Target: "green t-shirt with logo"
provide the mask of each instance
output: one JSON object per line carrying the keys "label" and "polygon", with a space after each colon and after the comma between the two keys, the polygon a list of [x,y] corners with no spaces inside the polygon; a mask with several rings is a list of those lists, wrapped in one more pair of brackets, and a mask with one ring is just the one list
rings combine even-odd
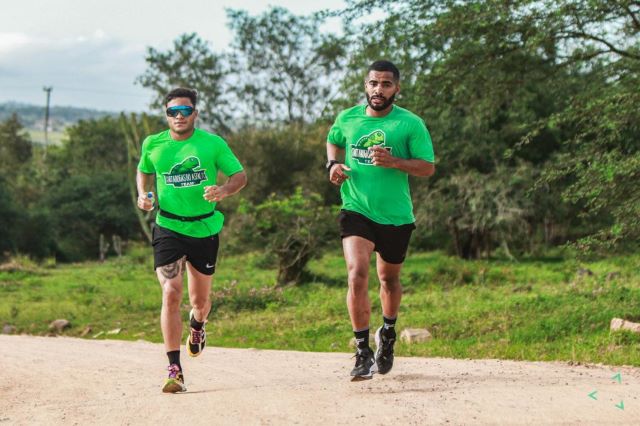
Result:
{"label": "green t-shirt with logo", "polygon": [[380,167],[372,164],[368,148],[377,144],[390,151],[392,156],[407,159],[419,159],[434,163],[434,153],[431,138],[423,120],[406,109],[394,105],[391,111],[385,117],[371,117],[365,114],[366,105],[358,105],[341,112],[329,132],[327,141],[345,150],[345,164],[352,169],[346,172],[350,177],[341,185],[342,209],[359,213],[379,224],[402,225],[415,222],[407,173],[397,169]]}
{"label": "green t-shirt with logo", "polygon": [[[191,137],[183,141],[177,141],[172,139],[168,130],[149,136],[144,140],[138,170],[143,173],[156,175],[157,200],[161,209],[176,215],[190,217],[203,215],[214,211],[216,203],[211,203],[203,198],[205,186],[215,185],[218,171],[230,176],[244,169],[225,141],[221,137],[196,128]],[[224,215],[216,210],[214,215],[200,220],[189,222],[168,218],[158,214],[155,222],[161,226],[184,235],[201,238],[216,234],[223,228]]]}

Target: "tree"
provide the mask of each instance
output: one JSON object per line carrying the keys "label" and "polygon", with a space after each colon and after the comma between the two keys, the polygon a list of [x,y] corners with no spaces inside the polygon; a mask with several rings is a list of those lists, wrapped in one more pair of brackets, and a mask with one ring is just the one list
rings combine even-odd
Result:
{"label": "tree", "polygon": [[147,55],[145,59],[148,65],[147,70],[136,79],[137,83],[154,91],[155,97],[151,106],[164,110],[164,97],[172,88],[183,87],[195,89],[198,93],[198,107],[200,114],[200,119],[204,124],[212,127],[223,133],[228,132],[229,128],[227,121],[230,117],[227,93],[227,77],[229,72],[224,63],[224,56],[211,51],[208,43],[203,40],[195,33],[180,35],[174,42],[173,49],[163,52],[151,47],[147,47]]}
{"label": "tree", "polygon": [[[361,24],[352,34],[353,53],[345,92],[360,85],[363,67],[374,58],[387,57],[398,63],[404,75],[399,103],[422,115],[433,132],[438,161],[438,174],[422,192],[454,187],[469,173],[480,172],[478,178],[486,182],[501,182],[499,169],[528,166],[533,169],[529,176],[543,176],[533,190],[519,195],[534,200],[548,199],[549,194],[566,194],[552,202],[535,203],[527,216],[532,228],[556,220],[572,224],[583,208],[588,213],[582,217],[585,232],[609,230],[609,241],[629,241],[637,228],[637,211],[622,199],[624,192],[631,194],[630,203],[637,201],[637,190],[620,185],[610,189],[611,182],[635,179],[635,151],[632,134],[636,131],[637,113],[631,106],[636,101],[640,22],[638,2],[626,0],[608,1],[578,0],[543,1],[529,0],[473,0],[462,2],[455,0],[353,0],[343,14],[350,23],[376,8],[384,9],[386,16],[378,22]],[[459,190],[439,193],[461,208],[466,203]],[[596,180],[587,164],[603,166],[605,180]],[[623,108],[621,118],[614,116],[618,103]],[[559,218],[558,211],[564,211],[564,218]]]}
{"label": "tree", "polygon": [[566,63],[577,63],[583,65],[593,60],[603,58],[606,62],[622,59],[636,61],[640,60],[640,45],[638,44],[640,32],[640,2],[633,0],[546,0],[542,2],[530,2],[528,14],[544,24],[544,32],[539,33],[539,37],[554,41],[558,52],[558,57]]}
{"label": "tree", "polygon": [[21,167],[22,169],[32,157],[32,144],[29,137],[15,112],[6,120],[0,124],[0,172],[14,175]]}
{"label": "tree", "polygon": [[22,125],[16,114],[14,114],[0,124],[0,176],[4,176],[6,179],[4,183],[12,195],[16,208],[21,209],[25,209],[29,207],[29,201],[35,198],[34,195],[39,182],[38,172],[32,163],[33,155],[33,147],[29,136]]}
{"label": "tree", "polygon": [[[21,251],[37,257],[44,257],[49,254],[51,246],[50,242],[51,230],[40,225],[48,222],[43,217],[41,209],[32,209],[34,201],[41,196],[40,179],[37,168],[33,163],[33,149],[31,141],[15,112],[6,120],[0,124],[0,222],[2,226],[0,233],[0,258],[6,254]],[[38,243],[33,245],[30,236],[38,230]]]}
{"label": "tree", "polygon": [[81,120],[74,125],[67,128],[65,137],[62,143],[62,149],[56,151],[50,163],[57,163],[53,166],[64,176],[81,175],[104,171],[110,171],[119,172],[124,171],[126,162],[126,150],[123,143],[124,137],[117,118],[108,116],[101,119]]}
{"label": "tree", "polygon": [[277,284],[301,283],[305,277],[306,267],[310,259],[320,256],[326,244],[338,238],[334,217],[330,208],[323,205],[322,198],[316,193],[305,193],[299,186],[291,195],[273,195],[257,206],[245,201],[241,204],[239,217],[234,218],[235,222],[234,228],[239,237],[249,246],[261,248],[275,254],[278,260],[278,271]]}
{"label": "tree", "polygon": [[246,11],[229,9],[227,13],[230,27],[235,33],[231,57],[236,80],[234,85],[239,99],[248,104],[247,116],[253,123],[268,124],[275,120],[287,123],[303,123],[312,121],[321,115],[330,98],[336,93],[337,87],[335,83],[340,71],[340,64],[345,52],[343,40],[332,34],[321,34],[320,27],[324,20],[321,15],[297,16],[280,7],[273,7],[260,16],[250,16]]}
{"label": "tree", "polygon": [[[455,254],[464,259],[490,257],[493,251],[499,246],[507,257],[513,258],[512,251],[514,247],[520,252],[529,248],[525,243],[530,231],[528,219],[533,209],[533,204],[525,194],[532,184],[531,168],[524,164],[514,167],[497,166],[494,173],[486,174],[471,170],[466,173],[459,172],[448,178],[439,180],[434,189],[418,198],[415,204],[416,216],[429,230],[444,225],[449,233]],[[423,231],[418,230],[416,237],[420,238]]]}
{"label": "tree", "polygon": [[42,201],[44,207],[49,209],[56,234],[56,258],[65,261],[77,261],[87,259],[97,259],[99,252],[100,233],[110,237],[114,235],[127,239],[133,236],[137,227],[136,219],[129,198],[125,174],[112,172],[99,172],[82,175],[74,175],[51,187]]}
{"label": "tree", "polygon": [[15,250],[16,240],[16,235],[15,235],[18,213],[15,203],[10,192],[8,191],[4,177],[0,174],[0,221],[3,225],[0,229],[0,260],[6,257]]}
{"label": "tree", "polygon": [[[540,180],[539,185],[562,185],[562,195],[565,200],[584,207],[580,215],[592,224],[592,232],[577,241],[577,246],[587,252],[594,250],[609,252],[616,249],[634,247],[640,239],[640,190],[636,183],[640,177],[640,144],[636,136],[640,133],[640,113],[637,107],[640,101],[640,95],[637,89],[640,84],[639,64],[627,64],[619,63],[607,67],[599,86],[586,89],[584,93],[573,98],[572,106],[545,121],[542,126],[563,129],[571,129],[572,136],[564,141],[562,149],[553,159],[552,166],[546,170]],[[623,78],[611,81],[609,72],[621,66],[628,67]]]}
{"label": "tree", "polygon": [[261,129],[247,128],[230,135],[229,142],[251,176],[251,183],[243,192],[243,197],[257,204],[262,203],[272,194],[284,195],[293,193],[296,187],[323,195],[325,199],[329,190],[338,193],[334,187],[327,182],[327,175],[324,166],[326,159],[322,154],[325,150],[326,126],[310,126],[284,125],[279,127]]}
{"label": "tree", "polygon": [[627,0],[605,1],[572,1],[548,2],[538,13],[545,18],[550,36],[556,39],[563,53],[559,66],[573,65],[584,82],[580,90],[571,97],[566,108],[543,120],[523,141],[526,145],[535,145],[534,137],[547,129],[567,135],[562,142],[562,148],[554,157],[551,165],[541,177],[539,184],[561,186],[564,200],[582,205],[581,216],[592,225],[590,233],[577,242],[576,246],[587,252],[595,249],[606,252],[617,249],[636,247],[640,236],[640,190],[635,183],[640,176],[640,145],[638,141],[640,114],[637,106],[640,101],[640,2]]}
{"label": "tree", "polygon": [[[537,22],[521,18],[519,10],[525,2],[507,2],[490,0],[454,1],[430,1],[404,0],[392,2],[382,0],[352,2],[346,18],[351,19],[376,7],[382,8],[388,15],[378,22],[363,23],[350,34],[353,48],[344,93],[351,98],[361,97],[362,80],[368,65],[376,59],[387,58],[396,63],[401,71],[401,91],[397,103],[423,117],[432,135],[436,152],[437,174],[425,183],[414,182],[412,186],[415,196],[425,204],[437,203],[451,207],[447,209],[430,209],[434,235],[450,234],[458,255],[472,258],[491,251],[505,242],[504,233],[494,232],[494,225],[482,225],[483,218],[505,219],[503,214],[496,215],[499,204],[532,217],[542,216],[521,207],[527,205],[528,192],[498,187],[508,182],[504,170],[519,170],[522,175],[533,176],[534,170],[541,166],[559,146],[558,134],[542,131],[535,141],[541,149],[520,151],[511,158],[505,158],[505,152],[513,148],[537,121],[563,108],[565,100],[573,90],[571,74],[566,70],[558,70],[550,59],[555,51],[534,39]],[[501,194],[508,194],[510,199],[485,201]],[[425,198],[431,194],[437,194],[437,201]],[[471,201],[475,210],[468,211]]]}
{"label": "tree", "polygon": [[127,239],[138,235],[135,213],[131,202],[128,188],[127,159],[127,149],[124,133],[119,119],[108,117],[96,120],[84,120],[69,128],[61,146],[57,146],[49,151],[47,168],[49,172],[44,178],[43,184],[47,186],[37,207],[49,212],[56,239],[56,256],[62,260],[78,260],[98,257],[99,234],[105,234],[109,238],[114,235]]}
{"label": "tree", "polygon": [[125,140],[127,157],[127,180],[132,204],[142,231],[149,242],[152,240],[151,223],[153,220],[155,211],[149,212],[144,212],[137,207],[137,197],[138,199],[136,180],[137,166],[140,159],[143,140],[144,135],[150,135],[159,131],[164,125],[159,119],[155,120],[144,114],[138,119],[136,115],[132,113],[128,118],[123,112],[120,117],[120,125],[125,136]]}

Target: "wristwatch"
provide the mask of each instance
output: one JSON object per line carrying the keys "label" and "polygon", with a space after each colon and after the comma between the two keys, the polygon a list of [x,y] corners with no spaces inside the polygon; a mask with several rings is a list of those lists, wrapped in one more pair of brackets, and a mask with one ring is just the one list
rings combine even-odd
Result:
{"label": "wristwatch", "polygon": [[325,167],[328,174],[329,173],[333,165],[340,163],[336,160],[330,160],[326,163]]}

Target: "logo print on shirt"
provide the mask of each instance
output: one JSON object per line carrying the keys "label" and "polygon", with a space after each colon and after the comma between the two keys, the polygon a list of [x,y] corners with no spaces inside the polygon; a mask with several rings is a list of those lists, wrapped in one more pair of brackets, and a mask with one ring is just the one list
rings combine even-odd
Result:
{"label": "logo print on shirt", "polygon": [[352,160],[364,165],[372,165],[371,157],[371,153],[368,148],[378,145],[386,149],[391,153],[391,147],[385,147],[386,136],[383,130],[374,130],[374,131],[360,138],[351,148],[351,154]]}
{"label": "logo print on shirt", "polygon": [[169,173],[163,173],[166,185],[172,185],[175,187],[188,187],[198,185],[203,181],[207,180],[206,170],[197,170],[200,166],[200,160],[196,157],[192,156],[185,159],[180,163],[174,165],[171,169]]}

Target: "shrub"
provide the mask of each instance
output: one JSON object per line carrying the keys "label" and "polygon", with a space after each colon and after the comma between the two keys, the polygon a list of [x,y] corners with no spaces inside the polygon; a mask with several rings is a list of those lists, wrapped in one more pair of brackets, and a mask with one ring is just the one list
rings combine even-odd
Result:
{"label": "shrub", "polygon": [[276,255],[278,262],[278,286],[290,283],[300,283],[304,276],[306,266],[310,259],[321,254],[323,248],[331,241],[337,241],[338,235],[333,208],[324,206],[322,197],[316,193],[305,193],[299,186],[292,195],[286,196],[278,196],[273,194],[260,204],[255,206],[243,200],[240,205],[234,229],[238,239],[248,246],[264,249]]}

